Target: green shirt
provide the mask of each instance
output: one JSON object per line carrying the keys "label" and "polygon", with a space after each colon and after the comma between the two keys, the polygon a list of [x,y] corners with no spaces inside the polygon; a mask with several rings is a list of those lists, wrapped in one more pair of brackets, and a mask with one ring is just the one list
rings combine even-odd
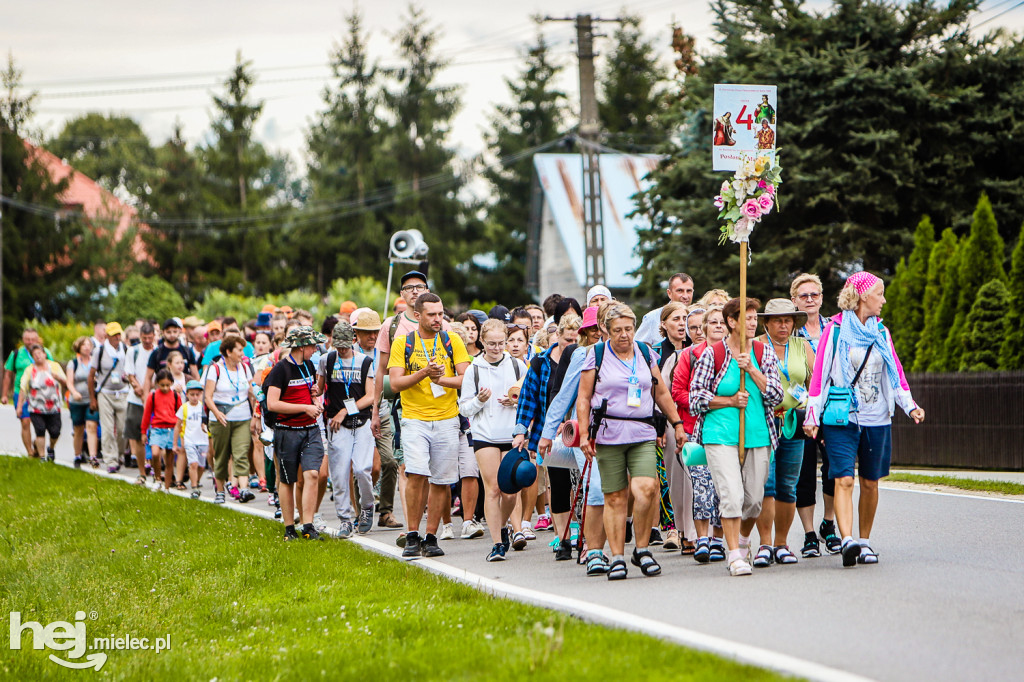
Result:
{"label": "green shirt", "polygon": [[[746,377],[745,390],[750,394],[745,411],[745,448],[771,447],[771,437],[765,417],[763,398],[760,390],[748,373]],[[739,422],[739,409],[734,407],[711,409],[706,415],[703,427],[702,438],[704,444],[727,445],[738,446]],[[716,395],[720,397],[728,397],[736,394],[739,389],[739,368],[735,360],[730,357],[729,364],[725,374],[717,389]],[[756,358],[756,354],[752,352],[750,356],[752,362],[760,371],[760,366]]]}
{"label": "green shirt", "polygon": [[[16,351],[11,352],[4,366],[5,370],[11,372],[15,372],[13,387],[14,394],[17,395],[21,385],[21,380],[25,370],[33,364],[33,360],[27,349],[23,346]],[[46,349],[46,355],[48,359],[53,360],[50,352]]]}

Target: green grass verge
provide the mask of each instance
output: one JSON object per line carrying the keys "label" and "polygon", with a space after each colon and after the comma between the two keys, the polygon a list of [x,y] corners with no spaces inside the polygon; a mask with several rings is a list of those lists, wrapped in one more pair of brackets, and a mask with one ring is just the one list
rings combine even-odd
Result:
{"label": "green grass verge", "polygon": [[[588,624],[566,615],[492,597],[342,541],[283,543],[280,524],[240,513],[37,462],[0,456],[0,614],[20,610],[22,622],[74,621],[75,611],[96,612],[97,620],[85,620],[87,638],[128,635],[153,638],[171,634],[171,651],[110,651],[99,676],[118,679],[257,679],[428,680],[615,679],[675,680],[782,679],[769,672],[639,635]],[[46,658],[52,651],[31,649],[31,633],[25,632],[21,651],[4,650],[0,666],[2,679],[36,680],[96,674],[59,667]],[[652,596],[674,585],[652,585]]]}
{"label": "green grass verge", "polygon": [[967,490],[992,492],[1009,495],[1024,495],[1024,484],[1003,481],[989,480],[979,480],[949,476],[910,474],[892,474],[885,480],[890,481],[932,485],[942,485]]}

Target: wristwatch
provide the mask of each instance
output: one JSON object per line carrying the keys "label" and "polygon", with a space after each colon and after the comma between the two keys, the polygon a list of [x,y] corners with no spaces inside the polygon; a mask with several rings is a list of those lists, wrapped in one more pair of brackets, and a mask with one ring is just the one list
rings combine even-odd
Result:
{"label": "wristwatch", "polygon": [[675,428],[683,424],[683,421],[682,420],[678,420],[678,421],[672,423],[672,427]]}

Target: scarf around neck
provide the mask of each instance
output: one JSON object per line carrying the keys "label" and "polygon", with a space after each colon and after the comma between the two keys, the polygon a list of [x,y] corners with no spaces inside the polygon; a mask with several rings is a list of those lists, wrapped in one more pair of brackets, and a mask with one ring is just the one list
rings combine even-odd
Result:
{"label": "scarf around neck", "polygon": [[899,385],[899,378],[894,355],[878,317],[872,316],[863,325],[853,311],[846,311],[842,314],[837,347],[837,355],[844,360],[842,364],[845,386],[850,387],[856,371],[849,359],[852,348],[865,348],[874,347],[875,351],[883,360],[890,385],[895,390]]}

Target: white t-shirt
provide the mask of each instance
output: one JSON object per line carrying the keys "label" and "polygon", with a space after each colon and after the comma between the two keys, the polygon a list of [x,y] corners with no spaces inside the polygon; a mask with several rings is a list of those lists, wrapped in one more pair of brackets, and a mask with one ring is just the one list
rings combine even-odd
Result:
{"label": "white t-shirt", "polygon": [[[862,426],[882,426],[889,425],[891,421],[888,404],[884,394],[882,382],[888,380],[883,361],[876,348],[872,353],[857,382],[855,387],[858,403],[858,411],[850,414],[850,423],[856,423]],[[851,347],[850,359],[854,376],[864,360],[867,348]]]}
{"label": "white t-shirt", "polygon": [[[125,371],[127,375],[134,375],[140,387],[144,385],[150,356],[155,348],[149,350],[145,350],[141,343],[128,349],[125,362]],[[128,402],[142,407],[144,405],[143,399],[135,394],[134,390],[130,390],[128,397]]]}
{"label": "white t-shirt", "polygon": [[208,445],[208,435],[205,430],[202,422],[205,411],[205,407],[202,402],[194,406],[186,400],[179,408],[176,414],[177,418],[185,423],[184,434],[184,442],[185,446],[204,445]]}
{"label": "white t-shirt", "polygon": [[124,344],[117,348],[112,347],[109,341],[105,341],[101,347],[94,352],[91,360],[90,369],[96,369],[95,380],[95,385],[98,392],[110,394],[121,394],[129,390],[128,385],[124,378],[125,368],[125,348]]}
{"label": "white t-shirt", "polygon": [[[248,398],[253,376],[249,367],[246,363],[239,363],[233,371],[228,369],[222,360],[206,368],[204,386],[211,381],[216,381],[213,396],[213,401],[226,416],[227,421],[248,421],[252,416]],[[228,408],[220,405],[233,406]]]}

